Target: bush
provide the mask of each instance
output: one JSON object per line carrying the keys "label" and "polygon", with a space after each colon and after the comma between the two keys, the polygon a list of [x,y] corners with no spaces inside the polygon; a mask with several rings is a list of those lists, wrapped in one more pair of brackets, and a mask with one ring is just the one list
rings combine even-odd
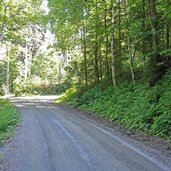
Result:
{"label": "bush", "polygon": [[137,82],[135,87],[130,86],[129,82],[125,82],[114,88],[110,86],[104,86],[104,83],[94,86],[78,96],[77,88],[72,88],[67,91],[66,92],[62,99],[63,102],[68,101],[76,106],[79,106],[79,108],[87,110],[94,112],[103,117],[107,117],[112,121],[116,121],[128,127],[136,130],[140,130],[144,131],[148,133],[153,133],[158,135],[171,136],[171,71],[169,71],[158,84],[154,87],[150,87],[149,85],[142,82]]}
{"label": "bush", "polygon": [[77,89],[74,85],[73,87],[69,88],[65,93],[60,100],[61,102],[65,102],[74,100],[75,97],[76,99],[76,95]]}
{"label": "bush", "polygon": [[157,134],[160,135],[165,135],[171,137],[171,114],[169,113],[165,113],[157,117],[156,118],[152,126],[152,131]]}
{"label": "bush", "polygon": [[19,114],[17,108],[10,102],[8,100],[0,99],[0,142],[1,144],[2,140],[7,139],[11,134],[14,128],[19,122]]}
{"label": "bush", "polygon": [[37,78],[25,80],[16,80],[14,88],[14,92],[16,96],[33,95],[46,95],[53,94],[53,95],[62,93],[63,92],[67,89],[67,85],[65,84],[57,84],[59,85],[53,84],[46,84],[40,80],[40,79],[36,77]]}

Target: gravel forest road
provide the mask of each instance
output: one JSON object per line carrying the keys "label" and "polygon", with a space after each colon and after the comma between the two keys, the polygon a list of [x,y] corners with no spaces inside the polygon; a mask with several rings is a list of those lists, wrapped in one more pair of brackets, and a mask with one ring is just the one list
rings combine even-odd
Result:
{"label": "gravel forest road", "polygon": [[79,113],[79,111],[64,108],[47,100],[33,99],[14,99],[20,111],[22,120],[21,125],[16,134],[16,137],[9,143],[2,148],[4,155],[4,162],[0,163],[0,170],[11,171],[160,171],[167,170],[155,160],[142,152],[123,140],[122,137],[117,136],[112,130],[105,128],[105,126],[94,121]]}

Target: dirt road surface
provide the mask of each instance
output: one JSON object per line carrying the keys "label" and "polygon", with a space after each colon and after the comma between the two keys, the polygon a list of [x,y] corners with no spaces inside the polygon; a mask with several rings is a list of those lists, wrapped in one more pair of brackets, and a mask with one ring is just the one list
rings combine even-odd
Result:
{"label": "dirt road surface", "polygon": [[59,105],[53,104],[49,99],[43,100],[34,98],[36,99],[14,99],[20,111],[22,120],[20,128],[17,131],[15,138],[9,143],[3,147],[0,150],[4,155],[3,161],[1,164],[0,170],[9,171],[161,171],[165,170],[169,171],[169,168],[166,167],[154,158],[148,155],[145,150],[139,149],[127,142],[113,130],[107,128],[94,120],[88,119],[77,111],[64,108]]}

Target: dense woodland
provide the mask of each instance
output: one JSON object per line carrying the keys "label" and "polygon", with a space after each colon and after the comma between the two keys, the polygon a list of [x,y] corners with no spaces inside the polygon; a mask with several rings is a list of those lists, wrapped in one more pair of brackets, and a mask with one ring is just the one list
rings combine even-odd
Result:
{"label": "dense woodland", "polygon": [[127,80],[131,81],[134,86],[137,80],[143,77],[153,86],[167,72],[171,65],[171,60],[170,55],[171,51],[170,47],[171,31],[171,2],[168,0],[161,0],[156,1],[152,0],[133,1],[129,0],[111,1],[90,0],[90,1],[81,0],[63,1],[49,0],[49,6],[50,10],[49,15],[49,21],[52,27],[52,32],[54,32],[58,39],[58,48],[66,49],[67,48],[72,48],[78,44],[82,51],[82,56],[77,58],[70,67],[69,73],[72,73],[70,77],[73,78],[72,74],[83,84],[90,85],[94,83],[98,83],[105,79],[110,80],[114,86],[119,85],[120,81]]}
{"label": "dense woodland", "polygon": [[104,0],[74,0],[68,1],[62,0],[58,1],[54,0],[49,0],[49,9],[48,20],[51,25],[51,31],[57,36],[57,47],[64,50],[71,49],[78,45],[82,53],[74,59],[66,69],[67,75],[66,79],[72,86],[66,92],[61,101],[66,102],[83,109],[97,113],[100,117],[106,117],[127,127],[134,129],[142,130],[149,133],[154,133],[160,135],[171,136],[171,74],[170,70],[171,64],[171,0],[144,0],[140,1],[136,0]]}
{"label": "dense woodland", "polygon": [[57,81],[56,63],[52,56],[54,50],[49,47],[54,42],[46,42],[50,44],[42,47],[47,38],[46,33],[47,29],[46,27],[47,23],[46,18],[46,11],[41,7],[43,2],[42,0],[23,0],[19,1],[15,0],[0,0],[0,45],[4,51],[5,55],[1,55],[0,64],[0,94],[16,93],[16,95],[29,94],[49,94],[52,90],[52,88],[49,88],[50,83],[53,85],[52,83]]}
{"label": "dense woodland", "polygon": [[[171,70],[171,1],[169,0],[95,0],[48,0],[48,9],[46,12],[41,9],[42,0],[23,0],[19,2],[14,0],[0,0],[0,44],[6,46],[7,52],[6,58],[0,61],[0,80],[1,92],[13,92],[17,95],[28,94],[56,93],[68,88],[62,100],[69,101],[73,104],[87,110],[95,112],[132,128],[163,135],[171,136]],[[64,67],[65,73],[62,78],[56,71],[56,63],[52,54],[59,51],[64,52],[74,50],[76,46],[79,48],[79,54],[73,58],[68,66]],[[46,30],[50,30],[55,37],[55,41],[49,45],[47,49],[48,53],[42,53],[38,50],[45,39]],[[38,38],[34,37],[39,34]],[[27,55],[27,50],[30,55]]]}

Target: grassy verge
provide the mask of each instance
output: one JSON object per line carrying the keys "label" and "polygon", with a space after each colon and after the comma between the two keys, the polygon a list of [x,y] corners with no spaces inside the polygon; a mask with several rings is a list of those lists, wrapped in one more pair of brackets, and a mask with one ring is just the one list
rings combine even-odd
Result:
{"label": "grassy verge", "polygon": [[18,125],[19,121],[19,114],[17,109],[12,103],[7,100],[3,99],[0,99],[0,145],[2,145],[3,141],[9,138],[14,135],[14,128]]}
{"label": "grassy verge", "polygon": [[154,134],[165,137],[171,139],[171,70],[165,76],[155,87],[150,87],[149,85],[142,82],[137,82],[135,87],[133,87],[127,82],[123,83],[116,87],[108,86],[104,83],[99,84],[94,87],[89,89],[81,94],[78,93],[75,87],[68,90],[60,100],[63,102],[68,102],[75,106],[80,108],[86,110],[97,113],[99,116],[108,118],[112,121],[115,121],[125,126],[134,130],[138,130],[143,131],[149,134]]}

